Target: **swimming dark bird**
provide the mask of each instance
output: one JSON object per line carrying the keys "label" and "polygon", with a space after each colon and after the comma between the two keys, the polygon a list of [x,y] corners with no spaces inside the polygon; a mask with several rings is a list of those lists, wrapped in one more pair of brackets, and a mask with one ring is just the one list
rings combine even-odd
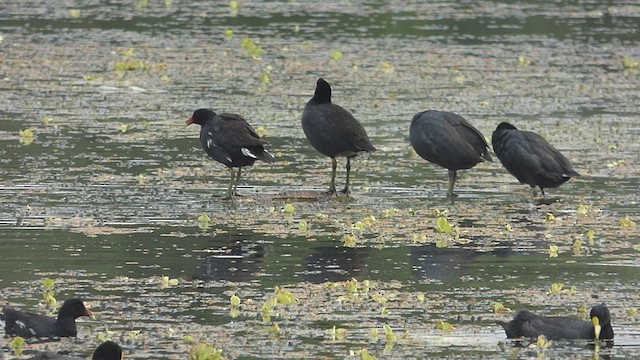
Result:
{"label": "swimming dark bird", "polygon": [[498,125],[492,136],[492,145],[496,154],[506,169],[522,183],[527,184],[532,188],[538,186],[544,198],[544,189],[558,187],[572,177],[580,175],[572,167],[567,158],[538,134],[530,131],[521,131],[511,124],[504,122]]}
{"label": "swimming dark bird", "polygon": [[450,112],[430,110],[418,113],[413,117],[410,127],[410,142],[416,153],[424,159],[447,169],[449,179],[447,196],[453,196],[453,190],[457,176],[457,170],[469,169],[484,161],[492,161],[487,144],[483,135],[460,115]]}
{"label": "swimming dark bird", "polygon": [[495,321],[504,328],[507,338],[533,338],[543,335],[548,339],[600,339],[611,340],[614,336],[609,310],[605,305],[598,305],[591,308],[590,315],[591,322],[565,317],[547,317],[539,316],[528,311],[520,311],[510,322]]}
{"label": "swimming dark bird", "polygon": [[[105,341],[95,349],[92,356],[92,360],[120,360],[124,359],[122,349],[119,345],[112,341]],[[81,360],[86,358],[71,356],[52,351],[44,351],[42,352],[38,352],[26,360]]]}
{"label": "swimming dark bird", "polygon": [[79,317],[84,316],[93,317],[92,312],[86,308],[82,300],[78,298],[73,298],[65,301],[59,310],[56,318],[19,311],[7,306],[3,307],[3,313],[0,317],[5,323],[4,327],[6,335],[16,335],[24,338],[39,337],[62,337],[77,336],[77,329],[75,321]]}
{"label": "swimming dark bird", "polygon": [[96,348],[92,356],[92,360],[119,360],[124,359],[122,348],[116,343],[112,341],[105,341]]}
{"label": "swimming dark bird", "polygon": [[[228,188],[227,199],[233,199],[237,194],[237,188],[241,173],[242,167],[253,165],[256,160],[261,160],[267,163],[273,163],[276,159],[263,146],[268,143],[259,136],[250,124],[240,115],[232,114],[217,114],[209,109],[197,109],[186,122],[187,126],[194,123],[201,126],[200,139],[205,152],[214,160],[226,166],[231,174],[231,178]],[[232,169],[238,167],[236,175]]]}
{"label": "swimming dark bird", "polygon": [[370,141],[365,130],[357,119],[347,110],[331,102],[331,88],[328,82],[321,78],[317,82],[314,95],[307,103],[304,109],[302,117],[302,126],[309,143],[318,151],[332,159],[332,172],[330,185],[328,193],[336,194],[335,180],[337,164],[336,156],[345,156],[347,160],[346,165],[346,184],[342,192],[348,196],[351,165],[351,158],[355,157],[360,152],[371,152],[376,150]]}

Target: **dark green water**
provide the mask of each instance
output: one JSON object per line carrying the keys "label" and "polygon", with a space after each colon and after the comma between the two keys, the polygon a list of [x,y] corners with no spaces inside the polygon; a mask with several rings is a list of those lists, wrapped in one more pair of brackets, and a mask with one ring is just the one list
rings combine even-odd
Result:
{"label": "dark green water", "polygon": [[[639,5],[634,2],[418,2],[338,1],[325,4],[300,2],[240,2],[237,14],[225,3],[162,1],[60,3],[37,1],[2,1],[0,15],[0,302],[43,313],[41,279],[54,278],[57,301],[81,295],[98,315],[96,320],[80,320],[79,339],[52,344],[51,348],[85,356],[97,344],[97,333],[106,333],[126,347],[127,358],[186,358],[191,345],[184,336],[218,347],[227,358],[343,358],[363,348],[377,357],[524,358],[528,357],[633,358],[640,354],[639,291],[640,243],[637,227],[621,225],[624,218],[639,222],[640,70],[623,68],[624,56],[640,61]],[[548,193],[550,203],[540,204],[497,163],[481,164],[459,176],[456,202],[446,200],[446,172],[410,154],[408,124],[416,112],[432,108],[461,113],[488,137],[499,122],[508,121],[522,129],[538,131],[567,156],[581,176]],[[362,122],[379,151],[354,161],[352,200],[343,201],[317,196],[329,182],[330,162],[307,145],[300,123],[302,110],[320,76],[332,83],[334,102],[350,110]],[[257,164],[243,175],[240,191],[244,196],[235,205],[222,201],[228,177],[224,167],[204,157],[194,129],[183,123],[199,106],[243,114],[255,127],[263,127],[277,161],[274,165]],[[526,308],[550,315],[578,316],[576,307],[604,302],[611,308],[616,334],[615,347],[593,350],[580,343],[554,342],[547,350],[515,347],[493,322],[514,315],[492,313],[496,301],[514,310]],[[270,321],[262,322],[262,307],[277,286],[284,287],[298,299],[294,305],[276,307]],[[449,222],[459,227],[457,238],[435,233],[435,211],[446,211]],[[241,47],[242,38],[250,38],[262,51],[257,60]],[[383,325],[406,337],[385,348]],[[239,317],[231,317],[228,298],[235,293],[242,299]],[[575,292],[547,293],[554,282],[576,287]],[[326,332],[334,326],[348,330],[347,339],[334,339]],[[33,144],[20,143],[19,131],[32,129]],[[437,319],[455,325],[454,331],[435,330]],[[212,220],[204,231],[196,219],[205,212]],[[117,72],[117,67],[137,62],[143,69]],[[359,291],[350,293],[343,282],[358,279]],[[559,246],[559,257],[549,257],[549,246]],[[369,331],[379,329],[380,339],[372,342]],[[162,275],[178,281],[162,287]],[[283,212],[287,202],[296,208],[291,215]],[[7,339],[2,339],[3,355],[8,357]],[[372,283],[368,292],[361,285],[365,279]],[[340,161],[339,184],[345,179]],[[278,322],[280,333],[268,330]],[[350,233],[356,242],[344,244]],[[557,220],[544,221],[548,212]]]}

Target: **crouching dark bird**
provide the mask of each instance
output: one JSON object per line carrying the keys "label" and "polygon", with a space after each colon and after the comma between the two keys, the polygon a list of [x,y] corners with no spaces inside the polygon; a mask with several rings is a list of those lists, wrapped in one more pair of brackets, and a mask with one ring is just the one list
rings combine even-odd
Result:
{"label": "crouching dark bird", "polygon": [[336,156],[346,156],[346,184],[342,192],[349,196],[349,188],[351,164],[351,159],[357,156],[361,152],[371,152],[377,150],[371,143],[365,130],[357,119],[347,110],[331,102],[331,88],[328,82],[321,78],[317,82],[314,96],[307,102],[302,115],[302,127],[308,141],[320,153],[331,158],[332,162],[332,174],[328,193],[336,194],[335,180],[337,164]]}
{"label": "crouching dark bird", "polygon": [[528,311],[519,311],[512,321],[507,322],[501,321],[496,321],[496,323],[502,326],[506,333],[507,338],[535,338],[542,334],[549,340],[566,339],[597,339],[611,340],[614,336],[609,310],[605,305],[597,305],[592,308],[590,312],[590,322],[572,318],[564,317],[546,317],[540,316]]}
{"label": "crouching dark bird", "polygon": [[[259,136],[251,125],[242,117],[236,114],[217,114],[209,109],[197,109],[186,122],[187,126],[191,124],[197,124],[201,126],[200,133],[200,141],[206,154],[216,161],[226,166],[229,170],[231,177],[228,188],[227,199],[233,199],[237,194],[237,188],[241,174],[242,167],[253,165],[257,159],[272,164],[276,159],[263,146],[268,143]],[[236,175],[233,168],[238,168]]]}
{"label": "crouching dark bird", "polygon": [[82,316],[93,317],[92,312],[86,308],[82,300],[77,298],[65,300],[59,311],[56,318],[16,310],[8,306],[4,307],[0,320],[4,321],[4,327],[6,335],[16,335],[24,338],[39,337],[73,337],[77,336],[77,329],[75,320]]}
{"label": "crouching dark bird", "polygon": [[558,187],[572,177],[580,175],[570,165],[569,160],[537,133],[526,131],[521,131],[511,124],[504,122],[498,125],[492,136],[492,145],[495,153],[509,173],[516,177],[520,183],[527,184],[532,188],[539,187],[544,198],[544,189]]}
{"label": "crouching dark bird", "polygon": [[452,196],[458,170],[469,169],[484,161],[492,161],[485,138],[479,131],[460,115],[450,112],[430,110],[415,114],[410,125],[410,142],[417,154],[426,160],[447,169],[449,179],[447,196]]}

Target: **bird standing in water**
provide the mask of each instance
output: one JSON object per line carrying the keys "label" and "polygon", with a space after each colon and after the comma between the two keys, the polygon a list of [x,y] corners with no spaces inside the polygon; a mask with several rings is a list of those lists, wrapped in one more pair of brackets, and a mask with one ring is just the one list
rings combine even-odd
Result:
{"label": "bird standing in water", "polygon": [[580,175],[572,167],[569,160],[537,133],[526,131],[521,131],[511,124],[504,122],[498,125],[492,136],[492,145],[496,154],[506,169],[522,183],[527,184],[532,188],[539,186],[543,197],[545,196],[544,189],[558,187],[572,177]]}
{"label": "bird standing in water", "polygon": [[328,194],[336,194],[335,180],[337,165],[336,156],[345,156],[347,160],[346,165],[346,184],[341,193],[349,195],[351,159],[361,152],[371,152],[376,150],[370,141],[365,130],[357,119],[347,110],[331,102],[331,88],[328,82],[321,78],[317,82],[314,95],[307,103],[303,111],[302,120],[302,126],[309,143],[319,152],[331,158],[332,162],[332,173]]}
{"label": "bird standing in water", "polygon": [[[259,136],[250,124],[240,115],[232,114],[217,114],[209,109],[197,109],[186,122],[187,126],[193,124],[201,125],[200,138],[204,151],[214,160],[226,166],[231,174],[231,179],[228,187],[227,198],[233,200],[237,193],[237,188],[241,174],[242,167],[253,165],[256,160],[261,160],[267,163],[273,163],[276,159],[263,146],[268,143]],[[234,167],[238,167],[237,174],[234,174]]]}
{"label": "bird standing in water", "polygon": [[483,161],[492,161],[487,144],[483,135],[460,115],[450,112],[430,110],[415,114],[410,125],[410,142],[416,153],[424,159],[447,169],[449,179],[447,195],[454,196],[453,190],[457,176],[457,170],[468,169]]}

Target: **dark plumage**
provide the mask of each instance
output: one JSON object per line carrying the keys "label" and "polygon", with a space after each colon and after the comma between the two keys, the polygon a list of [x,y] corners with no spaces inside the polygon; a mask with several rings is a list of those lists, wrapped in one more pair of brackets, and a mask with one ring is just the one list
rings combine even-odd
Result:
{"label": "dark plumage", "polygon": [[448,169],[449,181],[447,195],[452,196],[458,170],[469,169],[484,161],[492,161],[487,144],[483,135],[460,115],[453,113],[433,110],[418,113],[413,117],[410,127],[410,141],[417,154],[427,161]]}
{"label": "dark plumage", "polygon": [[502,122],[492,134],[492,145],[496,154],[506,169],[522,183],[527,184],[532,188],[538,186],[544,198],[544,189],[558,187],[572,177],[580,175],[572,167],[567,158],[537,133],[526,131],[521,131],[511,124]]}
{"label": "dark plumage", "polygon": [[590,312],[591,322],[565,317],[547,317],[539,316],[528,311],[520,311],[510,322],[495,321],[504,328],[507,338],[533,338],[543,335],[548,339],[604,339],[608,340],[613,339],[614,335],[609,311],[607,307],[603,305],[593,306]]}
{"label": "dark plumage", "polygon": [[[232,114],[217,114],[209,109],[197,109],[187,121],[187,125],[194,124],[201,125],[200,140],[205,151],[211,158],[227,167],[231,173],[231,177],[226,198],[233,199],[237,194],[237,189],[242,167],[253,165],[256,160],[261,160],[268,163],[273,163],[276,159],[263,147],[268,142],[261,139],[251,125],[240,115]],[[237,175],[234,174],[234,167],[238,168]]]}
{"label": "dark plumage", "polygon": [[124,358],[123,355],[122,348],[116,343],[112,341],[105,341],[96,348],[92,356],[92,360],[120,360]]}
{"label": "dark plumage", "polygon": [[[123,360],[123,353],[121,347],[113,341],[106,341],[97,347],[93,353],[92,360]],[[71,356],[59,353],[57,352],[47,351],[45,352],[39,352],[35,355],[27,359],[30,360],[80,360],[85,358]]]}
{"label": "dark plumage", "polygon": [[307,103],[302,114],[302,127],[309,142],[316,150],[332,159],[332,172],[329,193],[336,194],[335,182],[337,163],[335,157],[344,155],[347,159],[346,168],[346,184],[342,192],[349,195],[349,178],[351,166],[350,161],[360,152],[370,152],[376,150],[370,141],[365,130],[357,119],[347,110],[331,102],[331,87],[324,79],[320,78],[317,83],[314,95]]}
{"label": "dark plumage", "polygon": [[93,315],[85,306],[81,299],[73,298],[65,301],[59,310],[57,318],[51,317],[19,311],[7,306],[3,307],[3,314],[1,318],[5,323],[5,333],[8,335],[17,335],[24,338],[37,337],[60,337],[77,336],[77,329],[75,321],[78,317],[85,316],[92,317]]}

